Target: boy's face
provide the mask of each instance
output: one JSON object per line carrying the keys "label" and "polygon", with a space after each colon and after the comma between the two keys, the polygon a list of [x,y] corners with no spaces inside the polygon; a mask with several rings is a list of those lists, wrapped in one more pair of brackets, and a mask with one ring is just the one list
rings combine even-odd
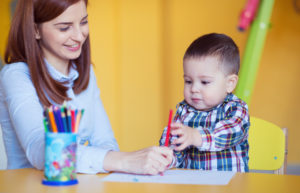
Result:
{"label": "boy's face", "polygon": [[183,61],[184,79],[184,97],[186,102],[193,107],[198,110],[205,111],[210,109],[214,107],[223,102],[227,94],[233,91],[236,85],[238,79],[237,75],[225,75],[222,70],[220,66],[218,57],[208,56],[207,57],[195,58],[188,58]]}

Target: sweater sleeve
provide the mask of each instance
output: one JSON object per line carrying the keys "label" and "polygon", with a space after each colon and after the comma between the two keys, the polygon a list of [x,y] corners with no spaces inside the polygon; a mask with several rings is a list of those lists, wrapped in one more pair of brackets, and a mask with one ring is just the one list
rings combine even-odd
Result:
{"label": "sweater sleeve", "polygon": [[28,69],[25,64],[18,68],[4,68],[1,73],[0,79],[1,83],[3,96],[6,103],[11,123],[13,125],[18,141],[13,142],[9,144],[19,143],[22,149],[23,149],[28,160],[32,166],[38,169],[43,169],[44,165],[44,138],[43,115],[43,109],[36,92],[31,80]]}

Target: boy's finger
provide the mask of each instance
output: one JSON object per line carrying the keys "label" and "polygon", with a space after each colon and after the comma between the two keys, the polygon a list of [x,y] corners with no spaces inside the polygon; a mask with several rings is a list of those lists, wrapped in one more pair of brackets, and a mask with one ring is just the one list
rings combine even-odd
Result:
{"label": "boy's finger", "polygon": [[174,140],[174,144],[178,145],[176,144],[180,144],[184,143],[185,139],[184,137],[180,137]]}
{"label": "boy's finger", "polygon": [[177,129],[182,127],[182,124],[180,123],[171,123],[171,125],[170,125],[172,129]]}
{"label": "boy's finger", "polygon": [[171,130],[171,134],[174,135],[182,135],[183,134],[183,130],[178,128],[179,129],[173,130]]}
{"label": "boy's finger", "polygon": [[176,147],[175,148],[176,151],[182,151],[183,150],[188,146],[184,143],[182,143],[182,144]]}

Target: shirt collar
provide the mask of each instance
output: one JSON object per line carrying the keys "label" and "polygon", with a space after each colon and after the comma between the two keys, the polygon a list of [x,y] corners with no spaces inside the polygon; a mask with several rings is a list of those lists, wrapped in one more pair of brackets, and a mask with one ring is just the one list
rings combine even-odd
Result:
{"label": "shirt collar", "polygon": [[76,69],[76,67],[72,62],[71,68],[70,66],[69,74],[67,76],[63,74],[57,70],[45,59],[44,59],[46,66],[52,78],[59,82],[70,82],[66,85],[64,86],[72,85],[75,79],[76,80],[78,78],[79,74]]}
{"label": "shirt collar", "polygon": [[234,95],[232,93],[228,93],[230,94],[227,94],[223,102],[224,103],[221,103],[211,109],[210,109],[206,111],[202,111],[198,110],[191,106],[184,100],[178,104],[176,108],[178,108],[180,106],[185,106],[188,112],[207,112],[211,111],[215,109],[217,109],[224,104],[229,102],[230,101],[234,98]]}

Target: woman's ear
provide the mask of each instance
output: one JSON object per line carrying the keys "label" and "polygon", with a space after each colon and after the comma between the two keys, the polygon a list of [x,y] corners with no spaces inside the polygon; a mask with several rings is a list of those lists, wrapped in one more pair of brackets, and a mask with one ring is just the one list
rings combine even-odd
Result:
{"label": "woman's ear", "polygon": [[238,80],[238,76],[236,74],[232,74],[227,76],[226,85],[226,89],[227,93],[232,93],[234,90],[237,84]]}
{"label": "woman's ear", "polygon": [[41,39],[40,33],[38,28],[37,24],[34,24],[35,30],[35,39],[39,40],[40,39]]}

